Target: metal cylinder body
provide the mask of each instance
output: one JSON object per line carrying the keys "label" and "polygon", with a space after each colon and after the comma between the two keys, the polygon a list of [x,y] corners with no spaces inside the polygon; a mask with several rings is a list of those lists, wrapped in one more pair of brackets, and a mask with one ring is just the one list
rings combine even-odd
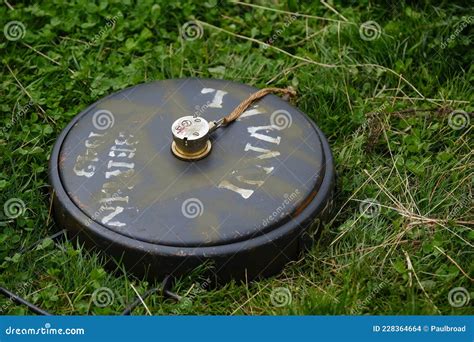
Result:
{"label": "metal cylinder body", "polygon": [[[331,150],[323,133],[305,114],[277,96],[269,95],[253,104],[233,123],[209,135],[207,122],[212,123],[230,112],[257,89],[244,84],[223,80],[201,79],[178,79],[141,84],[110,95],[94,103],[76,116],[59,136],[51,154],[49,173],[53,196],[54,217],[59,228],[68,230],[68,235],[87,247],[99,250],[120,261],[129,272],[154,278],[169,275],[183,275],[206,262],[211,272],[221,279],[248,279],[275,274],[289,261],[297,259],[317,236],[332,207],[335,174]],[[205,146],[212,141],[213,149],[205,158],[191,160],[177,157],[170,144],[185,157],[205,155]]]}

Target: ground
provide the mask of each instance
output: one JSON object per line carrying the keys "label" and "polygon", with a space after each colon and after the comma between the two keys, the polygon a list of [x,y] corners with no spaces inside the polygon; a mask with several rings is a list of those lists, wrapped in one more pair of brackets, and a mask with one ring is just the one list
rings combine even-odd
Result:
{"label": "ground", "polygon": [[[474,172],[472,114],[473,87],[472,8],[467,2],[414,2],[330,1],[326,2],[258,1],[258,5],[220,1],[175,2],[171,1],[54,1],[39,3],[5,1],[0,9],[1,25],[5,28],[1,38],[0,171],[0,269],[0,284],[54,314],[117,314],[137,296],[156,285],[133,277],[124,270],[114,274],[105,267],[105,257],[65,241],[56,244],[48,237],[58,229],[52,219],[46,166],[56,137],[72,118],[91,103],[112,92],[144,82],[179,77],[209,77],[233,80],[260,87],[292,85],[299,93],[295,105],[310,116],[326,134],[333,150],[338,177],[335,214],[310,252],[273,278],[245,284],[233,283],[217,288],[208,288],[199,271],[177,280],[173,290],[186,298],[178,304],[155,293],[134,314],[416,314],[474,314],[470,300],[474,293],[472,185]],[[0,297],[0,314],[27,314],[27,310]]]}

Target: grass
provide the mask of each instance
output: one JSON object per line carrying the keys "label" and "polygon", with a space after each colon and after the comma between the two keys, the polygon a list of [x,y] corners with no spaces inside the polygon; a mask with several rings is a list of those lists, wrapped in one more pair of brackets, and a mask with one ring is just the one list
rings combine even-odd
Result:
{"label": "grass", "polygon": [[[472,298],[474,278],[472,189],[474,171],[472,121],[473,80],[472,13],[468,2],[403,2],[335,1],[328,4],[299,4],[295,1],[260,1],[260,7],[222,1],[192,2],[113,1],[93,3],[88,1],[65,2],[57,0],[43,3],[5,4],[0,8],[2,25],[19,20],[26,28],[18,40],[1,39],[0,172],[0,205],[19,198],[25,207],[15,219],[0,212],[0,283],[43,308],[57,314],[117,314],[139,294],[157,285],[134,278],[119,268],[118,275],[105,270],[105,258],[97,253],[89,253],[67,241],[56,244],[47,237],[58,230],[51,218],[46,163],[57,135],[76,114],[99,98],[118,90],[147,81],[183,77],[210,77],[234,80],[260,87],[293,85],[298,92],[297,106],[315,120],[328,137],[334,153],[338,176],[337,211],[316,245],[304,258],[290,265],[277,277],[247,284],[232,283],[215,289],[206,287],[200,270],[177,281],[174,290],[188,299],[177,303],[152,294],[134,314],[185,314],[474,314],[466,294],[458,292],[459,307],[451,305],[448,297],[463,287]],[[102,308],[93,303],[93,291],[106,286],[112,303]],[[192,40],[180,28],[193,19],[203,28],[202,37]],[[0,297],[1,314],[27,314],[26,309]],[[359,209],[367,198],[378,202],[364,215]],[[291,302],[277,296],[291,294]],[[24,249],[37,242],[31,251]],[[261,43],[272,43],[267,49]]]}

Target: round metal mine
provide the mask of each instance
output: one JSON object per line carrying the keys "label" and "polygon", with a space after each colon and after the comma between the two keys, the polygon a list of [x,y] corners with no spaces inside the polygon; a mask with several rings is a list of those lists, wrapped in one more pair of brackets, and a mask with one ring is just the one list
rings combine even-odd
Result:
{"label": "round metal mine", "polygon": [[50,179],[54,196],[54,217],[60,227],[67,229],[69,236],[90,247],[96,248],[124,263],[129,271],[152,277],[183,274],[206,262],[217,277],[224,279],[247,279],[275,274],[289,261],[296,259],[314,238],[331,206],[335,175],[330,148],[322,132],[305,114],[277,96],[269,95],[256,102],[232,123],[209,134],[209,123],[228,115],[243,100],[258,89],[242,84],[223,80],[201,79],[178,79],[153,82],[132,87],[103,98],[77,115],[57,139],[50,161]]}

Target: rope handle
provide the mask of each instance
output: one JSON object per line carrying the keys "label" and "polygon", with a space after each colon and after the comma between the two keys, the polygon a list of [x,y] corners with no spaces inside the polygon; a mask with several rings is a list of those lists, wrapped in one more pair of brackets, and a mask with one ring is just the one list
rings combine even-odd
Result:
{"label": "rope handle", "polygon": [[273,87],[269,88],[264,88],[252,94],[246,99],[239,104],[230,114],[224,117],[217,121],[219,125],[226,126],[240,117],[245,110],[253,103],[269,94],[282,94],[287,96],[292,97],[296,96],[296,91],[291,86],[286,88],[277,88]]}

